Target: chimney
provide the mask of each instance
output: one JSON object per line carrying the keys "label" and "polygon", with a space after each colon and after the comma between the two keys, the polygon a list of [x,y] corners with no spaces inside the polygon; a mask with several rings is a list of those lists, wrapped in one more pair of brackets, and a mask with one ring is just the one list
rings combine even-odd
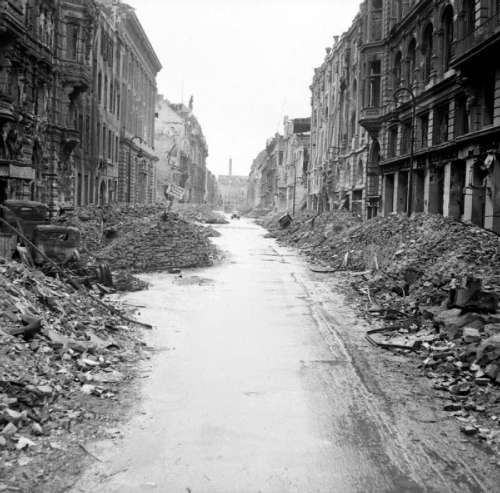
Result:
{"label": "chimney", "polygon": [[229,161],[229,176],[232,176],[232,158],[230,158]]}

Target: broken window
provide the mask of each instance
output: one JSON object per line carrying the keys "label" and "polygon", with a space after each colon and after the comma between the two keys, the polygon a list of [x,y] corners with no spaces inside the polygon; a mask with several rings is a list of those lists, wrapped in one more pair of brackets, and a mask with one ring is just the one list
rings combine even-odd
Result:
{"label": "broken window", "polygon": [[430,22],[426,28],[424,32],[422,47],[422,53],[424,56],[424,65],[423,78],[425,82],[428,82],[431,74],[432,68],[433,44],[433,37],[434,33],[433,26]]}
{"label": "broken window", "polygon": [[402,123],[401,146],[401,154],[407,154],[410,152],[411,142],[412,127],[411,120],[408,120]]}
{"label": "broken window", "polygon": [[433,144],[439,144],[448,141],[448,135],[449,113],[449,105],[445,104],[436,108],[434,112],[434,135]]}
{"label": "broken window", "polygon": [[428,142],[429,122],[429,113],[425,113],[419,117],[420,137],[419,141],[419,145],[422,149],[428,146]]}
{"label": "broken window", "polygon": [[402,74],[402,55],[401,51],[398,51],[395,57],[394,64],[394,89],[398,88],[401,84]]}
{"label": "broken window", "polygon": [[372,0],[371,16],[369,16],[370,28],[370,41],[379,41],[382,37],[382,0]]}
{"label": "broken window", "polygon": [[369,69],[370,76],[369,97],[369,107],[380,107],[381,91],[381,63],[379,59],[374,61],[370,62]]}
{"label": "broken window", "polygon": [[464,38],[470,35],[474,32],[475,22],[475,0],[464,0],[463,6],[462,19],[463,32]]}
{"label": "broken window", "polygon": [[67,58],[70,60],[76,60],[77,58],[78,48],[79,28],[78,24],[70,23],[67,25],[66,50]]}
{"label": "broken window", "polygon": [[388,138],[388,156],[390,157],[394,157],[396,156],[397,144],[398,130],[397,126],[394,126],[389,129]]}
{"label": "broken window", "polygon": [[455,100],[455,132],[456,136],[464,135],[469,132],[469,127],[467,111],[467,97],[463,94],[458,96]]}
{"label": "broken window", "polygon": [[483,89],[483,126],[493,125],[494,110],[495,104],[495,72],[490,72],[485,75],[485,79]]}
{"label": "broken window", "polygon": [[452,56],[452,52],[454,33],[453,21],[454,13],[452,5],[448,5],[445,9],[442,17],[443,37],[443,61],[444,71],[447,71],[449,69],[450,61]]}
{"label": "broken window", "polygon": [[407,75],[406,79],[410,87],[412,86],[415,78],[416,60],[416,41],[413,37],[409,44],[408,49]]}

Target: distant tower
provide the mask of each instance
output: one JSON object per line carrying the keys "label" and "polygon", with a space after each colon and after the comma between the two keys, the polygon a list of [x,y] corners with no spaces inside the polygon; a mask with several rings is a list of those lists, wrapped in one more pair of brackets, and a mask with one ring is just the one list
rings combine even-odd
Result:
{"label": "distant tower", "polygon": [[229,161],[229,176],[232,176],[232,158],[230,158]]}

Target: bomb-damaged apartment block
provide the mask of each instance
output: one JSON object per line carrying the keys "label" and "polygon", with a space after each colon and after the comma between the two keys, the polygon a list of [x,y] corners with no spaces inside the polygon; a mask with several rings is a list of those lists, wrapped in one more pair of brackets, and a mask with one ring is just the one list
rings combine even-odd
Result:
{"label": "bomb-damaged apartment block", "polygon": [[82,0],[1,0],[0,8],[0,203],[8,199],[31,199],[45,202],[55,213],[60,207],[117,202],[148,202],[154,199],[153,143],[156,88],[155,77],[161,66],[133,10],[121,2]]}
{"label": "bomb-damaged apartment block", "polygon": [[473,223],[500,232],[500,60],[497,55],[500,47],[500,2],[496,0],[417,1],[369,0],[363,3],[350,29],[329,48],[323,64],[315,72],[312,87],[311,165],[308,171],[308,208],[318,211],[341,207],[348,208],[366,218],[381,214],[416,212],[438,213]]}

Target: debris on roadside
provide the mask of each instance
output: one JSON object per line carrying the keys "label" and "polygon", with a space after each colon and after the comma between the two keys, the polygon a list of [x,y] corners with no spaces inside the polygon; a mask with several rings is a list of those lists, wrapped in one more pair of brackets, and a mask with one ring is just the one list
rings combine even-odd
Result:
{"label": "debris on roadside", "polygon": [[12,261],[0,260],[0,477],[15,480],[19,465],[27,464],[48,452],[54,439],[72,431],[74,426],[79,427],[86,422],[93,425],[91,413],[87,416],[82,410],[90,397],[99,401],[115,399],[121,382],[127,379],[126,366],[141,357],[143,346],[134,327],[125,323],[119,307],[113,306],[109,308],[90,291],[77,289],[56,277],[47,277],[41,272]]}
{"label": "debris on roadside", "polygon": [[417,214],[409,218],[403,215],[375,218],[364,223],[348,212],[331,212],[318,216],[305,213],[298,217],[287,230],[280,229],[277,215],[265,218],[263,222],[278,240],[298,247],[314,263],[310,270],[321,273],[337,272],[347,283],[350,293],[355,293],[362,313],[373,322],[382,321],[383,326],[368,331],[367,338],[371,344],[407,355],[415,360],[425,376],[431,379],[438,396],[444,400],[443,410],[454,415],[465,435],[478,437],[500,452],[500,431],[498,417],[500,413],[500,315],[499,311],[500,278],[500,238],[494,233],[438,215]]}
{"label": "debris on roadside", "polygon": [[174,212],[178,213],[180,217],[184,220],[206,224],[221,225],[228,224],[229,222],[223,214],[213,211],[208,205],[200,205],[176,203],[173,208]]}
{"label": "debris on roadside", "polygon": [[193,220],[200,219],[205,223],[219,224],[226,220],[223,216],[213,212],[206,206],[194,206],[180,203],[176,208],[179,212],[168,212],[162,205],[92,206],[78,209],[59,219],[65,224],[76,226],[82,231],[83,261],[90,265],[108,264],[113,272],[114,289],[130,291],[144,288],[146,284],[134,277],[133,273],[167,270],[174,268],[202,267],[210,265],[221,256],[209,239],[221,235],[211,225],[195,224]]}
{"label": "debris on roadside", "polygon": [[130,234],[122,235],[98,253],[99,259],[107,262],[115,270],[127,270],[131,272],[142,272],[165,271],[174,268],[183,268],[211,266],[217,255],[216,249],[210,242],[205,233],[197,226],[182,219],[175,213],[165,213],[159,218],[140,225]]}

